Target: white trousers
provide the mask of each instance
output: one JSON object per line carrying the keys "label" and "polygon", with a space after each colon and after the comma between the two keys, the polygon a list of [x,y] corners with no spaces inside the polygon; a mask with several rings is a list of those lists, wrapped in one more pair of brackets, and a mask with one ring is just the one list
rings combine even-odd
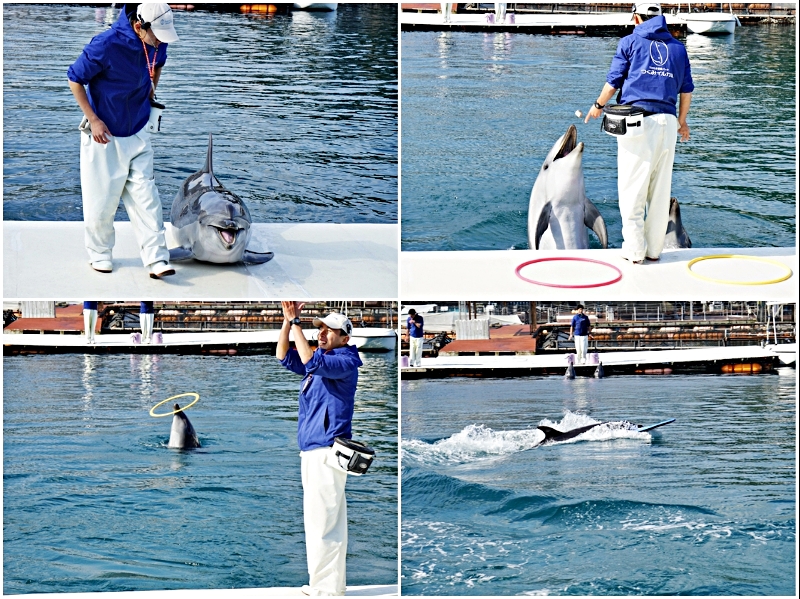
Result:
{"label": "white trousers", "polygon": [[87,342],[94,342],[94,336],[97,319],[98,312],[97,310],[83,309],[85,333]]}
{"label": "white trousers", "polygon": [[643,118],[644,133],[634,137],[618,136],[618,184],[619,206],[622,220],[623,250],[622,255],[630,261],[640,261],[647,257],[658,258],[661,253],[668,224],[672,174],[677,136],[677,117],[665,114],[658,114]]}
{"label": "white trousers", "polygon": [[409,365],[412,367],[420,367],[421,365],[423,338],[410,337],[410,348]]}
{"label": "white trousers", "polygon": [[136,235],[143,264],[147,266],[159,261],[169,261],[169,253],[166,246],[161,201],[155,184],[153,170],[153,151],[148,132],[144,129],[128,137],[112,137],[106,145],[95,142],[90,135],[81,132],[80,166],[86,248],[91,262],[112,259],[112,250],[115,242],[114,217],[121,198]]}
{"label": "white trousers", "polygon": [[574,340],[576,352],[576,363],[585,363],[588,350],[588,335],[585,336],[581,335],[574,335]]}
{"label": "white trousers", "polygon": [[309,585],[314,595],[344,595],[346,586],[347,516],[345,489],[348,474],[323,463],[330,448],[321,448],[301,452],[301,474],[303,489],[303,503],[307,558],[309,577]]}
{"label": "white trousers", "polygon": [[142,333],[143,341],[146,340],[151,341],[153,332],[154,322],[154,313],[140,313],[140,325]]}
{"label": "white trousers", "polygon": [[496,17],[496,23],[504,23],[506,14],[507,3],[503,3],[495,2],[494,6]]}

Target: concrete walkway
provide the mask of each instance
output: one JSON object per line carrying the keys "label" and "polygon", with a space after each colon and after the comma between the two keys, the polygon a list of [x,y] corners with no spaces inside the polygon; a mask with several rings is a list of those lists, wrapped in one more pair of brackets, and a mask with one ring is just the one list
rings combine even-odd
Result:
{"label": "concrete walkway", "polygon": [[[160,280],[151,279],[141,262],[133,231],[129,222],[115,222],[114,271],[110,274],[98,273],[91,269],[84,246],[82,222],[3,221],[3,273],[4,299],[41,298],[114,300],[132,298],[163,300],[182,299],[239,299],[291,298],[298,299],[324,297],[331,300],[356,298],[397,299],[399,230],[397,225],[373,224],[255,224],[249,247],[255,251],[273,251],[276,257],[264,265],[218,265],[191,261],[175,263],[176,275]],[[167,225],[168,246],[172,247],[171,225]]]}

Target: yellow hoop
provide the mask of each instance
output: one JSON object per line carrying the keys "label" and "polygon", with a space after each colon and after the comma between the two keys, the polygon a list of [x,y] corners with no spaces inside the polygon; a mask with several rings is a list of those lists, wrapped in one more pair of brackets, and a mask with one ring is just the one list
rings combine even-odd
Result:
{"label": "yellow hoop", "polygon": [[[716,283],[742,285],[766,285],[778,283],[784,281],[793,276],[793,271],[786,265],[778,261],[767,258],[743,255],[723,254],[719,255],[712,255],[704,256],[693,259],[687,264],[687,268],[692,275],[698,278]],[[712,259],[743,259],[764,262],[778,266],[788,271],[785,275],[774,279],[768,280],[747,282],[718,279],[699,274],[693,271],[691,267],[696,263],[702,261]]]}
{"label": "yellow hoop", "polygon": [[[194,392],[189,392],[176,395],[166,399],[156,404],[150,411],[150,415],[153,417],[163,417],[173,415],[176,413],[183,411],[194,405],[199,399],[199,394]],[[157,414],[154,412],[158,407],[172,400],[185,396],[194,396],[195,399],[189,404],[177,410],[173,410],[172,412]]]}

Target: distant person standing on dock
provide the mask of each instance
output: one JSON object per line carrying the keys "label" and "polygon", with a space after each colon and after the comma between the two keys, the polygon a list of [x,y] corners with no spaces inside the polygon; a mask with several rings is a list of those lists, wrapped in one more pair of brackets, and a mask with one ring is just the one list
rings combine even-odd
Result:
{"label": "distant person standing on dock", "polygon": [[694,88],[688,56],[684,45],[670,34],[659,3],[645,2],[634,5],[634,32],[620,40],[602,92],[586,116],[585,123],[602,115],[603,108],[620,88],[619,104],[637,106],[644,110],[643,131],[640,135],[618,135],[618,192],[623,234],[622,257],[637,264],[646,260],[657,261],[662,251],[669,218],[672,173],[677,135],[685,142],[689,140],[690,134],[687,118]]}
{"label": "distant person standing on dock", "polygon": [[[275,355],[285,368],[303,377],[299,398],[298,423],[298,442],[301,452],[301,475],[303,490],[303,507],[309,581],[302,589],[303,594],[315,596],[344,595],[346,587],[347,511],[345,492],[347,472],[330,465],[327,461],[336,437],[350,438],[359,367],[363,365],[357,349],[348,343],[353,326],[344,314],[332,313],[322,319],[316,317],[312,323],[319,328],[318,349],[313,351],[304,335],[299,317],[304,304],[299,302],[282,301],[284,320]],[[289,332],[293,333],[295,347],[290,349]]]}
{"label": "distant person standing on dock", "polygon": [[152,343],[153,330],[154,326],[154,302],[150,301],[142,301],[140,304],[140,324],[142,335],[142,343]]}
{"label": "distant person standing on dock", "polygon": [[83,305],[84,325],[87,344],[94,344],[94,336],[98,313],[98,301],[84,301]]}
{"label": "distant person standing on dock", "polygon": [[167,44],[179,40],[173,25],[173,14],[168,4],[149,3],[125,7],[113,27],[94,37],[68,70],[69,86],[85,116],[80,127],[80,169],[86,246],[92,269],[109,274],[112,270],[112,250],[115,242],[114,217],[121,197],[137,239],[141,257],[152,278],[159,278],[176,273],[169,264],[169,252],[166,245],[161,202],[153,175],[153,149],[147,127],[160,75],[167,58]]}
{"label": "distant person standing on dock", "polygon": [[410,350],[409,361],[409,366],[414,367],[421,367],[422,348],[424,337],[424,320],[413,308],[408,311],[409,316],[407,320],[407,326]]}
{"label": "distant person standing on dock", "polygon": [[588,339],[591,327],[589,317],[584,314],[584,305],[578,305],[576,312],[571,321],[570,333],[569,340],[574,338],[576,353],[576,363],[586,363],[586,357],[588,350]]}

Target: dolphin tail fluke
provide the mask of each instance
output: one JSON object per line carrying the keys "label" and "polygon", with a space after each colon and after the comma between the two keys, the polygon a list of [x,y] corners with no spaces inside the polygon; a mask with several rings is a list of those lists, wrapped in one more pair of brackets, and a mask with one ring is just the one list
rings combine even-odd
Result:
{"label": "dolphin tail fluke", "polygon": [[539,249],[540,240],[549,226],[552,206],[550,202],[547,202],[542,209],[537,223],[536,232],[535,230],[533,249]]}
{"label": "dolphin tail fluke", "polygon": [[587,198],[585,198],[584,207],[584,220],[586,227],[590,228],[597,236],[603,249],[607,249],[607,229],[603,218],[596,206]]}
{"label": "dolphin tail fluke", "polygon": [[203,168],[203,172],[206,172],[213,175],[212,164],[212,154],[213,150],[212,135],[213,134],[209,133],[209,139],[207,152],[207,156],[205,164]]}
{"label": "dolphin tail fluke", "polygon": [[262,264],[267,262],[271,260],[274,256],[274,252],[265,252],[261,253],[257,252],[253,252],[246,249],[242,257],[242,261],[246,264]]}

